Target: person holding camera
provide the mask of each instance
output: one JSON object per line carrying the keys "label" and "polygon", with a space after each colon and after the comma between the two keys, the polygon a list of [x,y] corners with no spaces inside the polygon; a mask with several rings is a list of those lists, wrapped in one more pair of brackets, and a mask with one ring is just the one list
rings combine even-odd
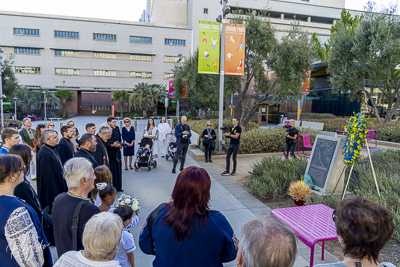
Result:
{"label": "person holding camera", "polygon": [[[227,127],[221,127],[221,130],[227,131],[223,135],[231,139],[230,142],[227,152],[226,159],[226,171],[221,174],[225,176],[229,175],[233,175],[232,176],[236,175],[237,157],[238,152],[240,147],[240,135],[242,131],[241,127],[238,125],[239,123],[238,119],[236,117],[232,119],[232,121],[233,125],[228,129],[225,128]],[[233,169],[231,173],[229,173],[230,165],[230,158],[232,154],[233,165]]]}
{"label": "person holding camera", "polygon": [[216,134],[215,132],[213,128],[212,130],[212,125],[210,121],[208,121],[206,125],[207,127],[203,132],[201,137],[203,138],[203,145],[205,149],[205,162],[212,162],[211,157],[213,149],[214,151],[215,145]]}
{"label": "person holding camera", "polygon": [[297,143],[298,139],[297,141],[299,131],[293,126],[295,126],[295,122],[292,118],[292,120],[290,120],[290,126],[287,127],[285,134],[286,146],[285,144],[284,154],[287,159],[289,151],[291,155],[293,158],[297,158],[296,157],[294,153],[295,147]]}
{"label": "person holding camera", "polygon": [[175,128],[175,133],[177,149],[173,165],[172,173],[176,173],[176,166],[181,155],[182,155],[180,169],[181,172],[183,170],[186,156],[190,143],[190,137],[192,136],[189,125],[186,124],[187,120],[187,116],[182,116],[180,123],[177,124]]}

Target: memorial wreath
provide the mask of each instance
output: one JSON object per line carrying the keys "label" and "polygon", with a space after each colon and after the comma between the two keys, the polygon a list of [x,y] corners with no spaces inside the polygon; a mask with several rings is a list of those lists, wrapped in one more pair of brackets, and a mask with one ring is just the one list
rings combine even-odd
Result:
{"label": "memorial wreath", "polygon": [[342,154],[344,163],[348,167],[352,165],[359,160],[361,150],[362,150],[365,143],[368,131],[366,131],[367,123],[366,119],[365,114],[358,113],[357,115],[351,116],[347,126],[344,128],[347,133],[346,140],[344,145]]}

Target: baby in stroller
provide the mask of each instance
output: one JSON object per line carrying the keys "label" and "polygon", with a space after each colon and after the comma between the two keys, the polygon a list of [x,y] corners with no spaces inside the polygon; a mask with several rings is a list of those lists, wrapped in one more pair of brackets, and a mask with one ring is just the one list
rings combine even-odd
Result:
{"label": "baby in stroller", "polygon": [[149,155],[150,155],[150,150],[151,146],[150,144],[146,144],[145,147],[141,147],[138,149],[138,153],[137,153],[141,160],[147,160]]}
{"label": "baby in stroller", "polygon": [[139,168],[143,167],[147,167],[150,172],[151,168],[151,167],[156,168],[157,162],[156,164],[156,160],[152,159],[153,149],[153,143],[152,139],[148,138],[143,138],[140,142],[140,146],[136,153],[135,170],[136,172]]}

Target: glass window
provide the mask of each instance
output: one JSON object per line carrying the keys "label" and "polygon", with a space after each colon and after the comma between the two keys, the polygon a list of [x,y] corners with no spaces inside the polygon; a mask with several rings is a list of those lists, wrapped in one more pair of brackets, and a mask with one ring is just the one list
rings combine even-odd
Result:
{"label": "glass window", "polygon": [[116,75],[116,71],[110,70],[94,70],[94,74],[92,75],[96,76],[100,76],[115,77]]}
{"label": "glass window", "polygon": [[34,48],[25,48],[15,47],[14,49],[14,53],[17,54],[21,54],[36,55],[40,55],[40,49]]}
{"label": "glass window", "polygon": [[59,38],[64,38],[75,39],[79,39],[79,32],[63,31],[56,31],[55,29],[54,33],[54,37]]}
{"label": "glass window", "polygon": [[112,34],[105,34],[93,33],[93,40],[108,41],[116,41],[116,35]]}
{"label": "glass window", "polygon": [[135,43],[139,43],[152,44],[152,37],[148,37],[134,36],[130,36],[130,42]]}
{"label": "glass window", "polygon": [[165,45],[169,45],[182,46],[186,46],[186,42],[185,40],[173,39],[167,39],[166,37],[165,41]]}
{"label": "glass window", "polygon": [[14,28],[14,35],[20,35],[35,36],[39,36],[39,29],[32,29],[18,28]]}
{"label": "glass window", "polygon": [[15,68],[15,72],[17,73],[30,74],[40,74],[40,67],[28,67],[20,66],[16,66]]}
{"label": "glass window", "polygon": [[208,8],[204,8],[203,11],[204,14],[208,14]]}
{"label": "glass window", "polygon": [[130,56],[130,60],[139,61],[152,61],[152,56],[148,55],[141,55],[135,54],[131,54]]}
{"label": "glass window", "polygon": [[62,50],[55,50],[55,56],[70,57],[79,57],[79,51]]}
{"label": "glass window", "polygon": [[62,68],[56,68],[55,70],[55,74],[60,75],[79,75],[79,69]]}
{"label": "glass window", "polygon": [[152,73],[150,72],[143,72],[131,71],[130,73],[130,77],[134,78],[138,78],[151,79],[152,77]]}
{"label": "glass window", "polygon": [[[177,63],[179,59],[179,57],[177,56],[164,56],[164,62],[167,63]],[[181,57],[182,59],[182,61],[180,62],[185,62],[185,57]]]}
{"label": "glass window", "polygon": [[94,58],[112,59],[116,59],[116,53],[100,53],[94,52],[93,55]]}
{"label": "glass window", "polygon": [[172,73],[164,73],[164,80],[168,80],[170,77],[174,77],[174,74]]}

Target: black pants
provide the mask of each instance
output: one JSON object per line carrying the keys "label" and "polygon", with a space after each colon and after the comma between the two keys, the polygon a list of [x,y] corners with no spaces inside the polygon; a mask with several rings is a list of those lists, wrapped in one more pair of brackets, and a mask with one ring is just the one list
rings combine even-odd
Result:
{"label": "black pants", "polygon": [[296,157],[294,153],[296,145],[295,143],[291,143],[291,144],[286,143],[285,148],[285,150],[284,151],[288,154],[285,154],[285,156],[287,159],[289,155],[289,151],[290,153],[293,158],[297,158]]}
{"label": "black pants", "polygon": [[189,144],[187,143],[182,143],[184,144],[177,145],[177,150],[174,161],[173,169],[175,170],[176,168],[176,166],[181,155],[182,155],[181,162],[180,170],[181,169],[185,168],[184,167],[185,160],[186,156],[189,146]]}
{"label": "black pants", "polygon": [[206,161],[211,160],[212,150],[209,146],[205,146],[205,159]]}
{"label": "black pants", "polygon": [[230,144],[227,151],[226,160],[226,171],[229,172],[230,166],[230,158],[232,154],[233,166],[233,171],[236,172],[237,160],[237,156],[240,146],[240,144]]}

